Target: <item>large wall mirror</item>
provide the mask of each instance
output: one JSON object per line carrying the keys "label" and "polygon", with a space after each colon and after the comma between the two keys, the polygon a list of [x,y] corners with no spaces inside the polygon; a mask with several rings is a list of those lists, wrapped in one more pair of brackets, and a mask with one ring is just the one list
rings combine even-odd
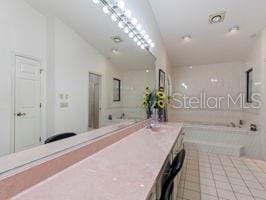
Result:
{"label": "large wall mirror", "polygon": [[[1,48],[0,71],[0,110],[1,114],[0,139],[0,157],[42,146],[47,138],[61,133],[92,134],[92,137],[83,137],[87,139],[93,138],[95,133],[103,135],[146,118],[145,111],[142,107],[142,96],[146,87],[155,88],[155,57],[146,49],[142,49],[121,29],[111,19],[110,15],[105,15],[102,11],[102,7],[96,5],[90,0],[16,0],[0,2],[0,13],[6,23],[2,25],[6,31],[0,31]],[[120,80],[120,89],[119,94],[114,94],[114,80]],[[112,98],[119,96],[119,101]],[[41,156],[35,155],[34,159]]]}

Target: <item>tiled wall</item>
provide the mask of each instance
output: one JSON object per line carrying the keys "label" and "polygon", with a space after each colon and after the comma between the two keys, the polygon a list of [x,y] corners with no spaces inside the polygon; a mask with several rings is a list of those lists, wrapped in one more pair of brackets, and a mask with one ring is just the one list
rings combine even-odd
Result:
{"label": "tiled wall", "polygon": [[[232,63],[225,63],[205,65],[196,66],[180,67],[173,70],[172,79],[173,89],[173,93],[181,93],[191,97],[191,96],[200,97],[201,93],[204,92],[206,93],[207,97],[227,97],[227,93],[235,97],[239,95],[242,90],[242,75],[243,62],[234,62]],[[219,109],[214,109],[199,107],[201,108],[189,109],[177,109],[171,106],[169,112],[171,120],[198,121],[221,122],[233,122],[238,123],[241,118],[242,120],[242,110],[239,105],[230,105],[230,107],[227,107],[227,101],[224,101]],[[175,101],[171,102],[175,105]]]}

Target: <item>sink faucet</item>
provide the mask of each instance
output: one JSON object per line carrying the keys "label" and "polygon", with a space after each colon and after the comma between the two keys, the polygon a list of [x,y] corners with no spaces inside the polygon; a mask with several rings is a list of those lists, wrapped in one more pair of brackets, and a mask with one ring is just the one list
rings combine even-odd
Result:
{"label": "sink faucet", "polygon": [[153,119],[149,119],[149,120],[147,128],[150,129],[151,129],[155,128],[156,124]]}
{"label": "sink faucet", "polygon": [[120,119],[124,119],[125,118],[125,114],[123,112],[120,118]]}
{"label": "sink faucet", "polygon": [[231,127],[236,127],[236,124],[232,122],[230,123]]}

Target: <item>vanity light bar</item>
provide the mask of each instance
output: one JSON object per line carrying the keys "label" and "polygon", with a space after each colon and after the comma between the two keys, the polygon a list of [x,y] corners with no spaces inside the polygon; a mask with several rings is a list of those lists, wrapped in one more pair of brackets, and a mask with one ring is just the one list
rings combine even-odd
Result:
{"label": "vanity light bar", "polygon": [[149,49],[154,47],[155,45],[148,35],[144,29],[143,29],[141,24],[138,24],[138,20],[136,18],[132,17],[132,12],[128,9],[125,8],[125,4],[123,0],[93,0],[94,4],[98,4],[101,2],[103,6],[103,12],[106,14],[111,14],[111,20],[118,23],[119,28],[123,29],[126,34],[135,42],[136,42],[138,46],[142,49],[146,49],[149,50]]}

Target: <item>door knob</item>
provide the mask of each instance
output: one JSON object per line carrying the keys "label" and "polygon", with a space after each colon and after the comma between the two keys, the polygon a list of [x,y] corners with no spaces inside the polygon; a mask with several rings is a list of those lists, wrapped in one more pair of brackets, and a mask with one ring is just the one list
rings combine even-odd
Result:
{"label": "door knob", "polygon": [[22,113],[21,112],[17,113],[18,118],[19,117],[24,116],[26,116],[26,113]]}

